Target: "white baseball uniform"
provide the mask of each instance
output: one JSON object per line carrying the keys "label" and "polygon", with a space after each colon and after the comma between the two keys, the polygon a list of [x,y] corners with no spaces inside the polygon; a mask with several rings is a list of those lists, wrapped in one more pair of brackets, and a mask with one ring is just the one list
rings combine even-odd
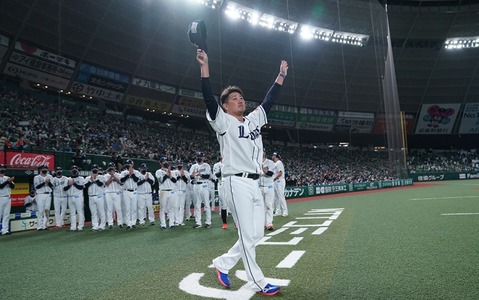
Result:
{"label": "white baseball uniform", "polygon": [[194,178],[192,182],[193,187],[194,199],[194,213],[196,224],[197,226],[201,226],[201,204],[204,203],[204,209],[206,216],[205,224],[210,227],[211,223],[211,212],[210,201],[209,184],[211,173],[211,168],[209,164],[202,162],[201,164],[197,163],[193,165],[189,171]]}
{"label": "white baseball uniform", "polygon": [[85,180],[85,187],[87,187],[87,191],[89,199],[89,205],[91,213],[92,230],[104,230],[106,223],[105,198],[105,186],[104,188],[105,179],[103,175],[97,175],[93,174],[86,177]]}
{"label": "white baseball uniform", "polygon": [[190,183],[190,175],[187,170],[181,169],[183,170],[177,170],[173,171],[173,176],[177,178],[176,184],[177,196],[177,200],[178,204],[177,207],[178,211],[176,217],[175,224],[183,226],[184,224],[185,208],[187,193]]}
{"label": "white baseball uniform", "polygon": [[[85,180],[82,176],[76,176],[68,177],[68,179],[66,184],[63,189],[67,192],[68,204],[70,211],[70,219],[71,223],[70,230],[83,230],[84,223],[85,219],[84,212],[84,204],[83,191]],[[73,180],[73,184],[69,186],[68,182],[70,179]],[[77,221],[77,214],[78,216],[78,224]]]}
{"label": "white baseball uniform", "polygon": [[[106,219],[109,226],[113,226],[114,213],[116,212],[117,225],[122,226],[123,222],[122,201],[122,187],[119,182],[120,178],[120,173],[114,172],[112,176],[110,173],[104,174],[105,182],[105,191],[106,213]],[[113,176],[117,180],[108,181]]]}
{"label": "white baseball uniform", "polygon": [[67,197],[67,193],[63,189],[67,182],[67,177],[63,175],[59,177],[55,176],[52,181],[53,187],[54,210],[55,214],[55,218],[56,226],[59,228],[63,226],[66,213],[68,200]]}
{"label": "white baseball uniform", "polygon": [[219,177],[215,174],[221,174],[222,173],[223,164],[221,160],[213,165],[212,175],[215,181],[216,179],[217,181],[217,185],[219,202],[220,210],[226,210],[227,206],[221,191],[222,187],[222,176],[220,175]]}
{"label": "white baseball uniform", "polygon": [[140,225],[144,225],[147,214],[148,209],[148,218],[151,224],[155,222],[155,218],[153,209],[152,186],[154,183],[154,177],[149,171],[144,174],[140,174],[140,179],[138,182],[138,211],[139,221]]}
{"label": "white baseball uniform", "polygon": [[240,120],[218,108],[214,121],[207,111],[207,118],[210,124],[217,134],[224,166],[222,170],[224,195],[238,229],[239,239],[228,252],[214,259],[213,263],[216,268],[226,274],[235,266],[239,259],[243,259],[248,280],[254,289],[261,290],[267,285],[265,278],[256,260],[255,246],[264,235],[264,220],[265,216],[264,205],[257,180],[262,171],[262,161],[263,145],[260,130],[267,122],[266,114],[262,106],[258,106],[255,110]]}
{"label": "white baseball uniform", "polygon": [[49,174],[39,174],[34,177],[34,186],[36,190],[37,216],[37,230],[47,229],[48,225],[48,218],[45,211],[50,210],[51,202],[51,196],[53,184],[53,177]]}
{"label": "white baseball uniform", "polygon": [[[275,214],[278,215],[288,216],[288,210],[285,197],[285,173],[284,166],[281,160],[277,160],[275,163],[275,169],[273,178],[275,178],[274,185],[274,202],[276,211]],[[276,178],[281,170],[281,175],[276,180]]]}
{"label": "white baseball uniform", "polygon": [[15,185],[12,180],[11,184],[8,182],[9,176],[3,175],[5,174],[0,174],[0,217],[2,221],[1,223],[2,225],[1,234],[4,235],[9,233],[9,220],[11,209],[11,190]]}
{"label": "white baseball uniform", "polygon": [[173,177],[174,174],[172,170],[168,176],[168,169],[161,168],[163,169],[158,169],[155,173],[159,186],[159,194],[160,210],[159,214],[160,220],[160,224],[161,228],[166,228],[166,218],[165,214],[169,215],[168,216],[169,222],[169,228],[174,228],[175,225],[176,215],[178,212],[176,197],[176,177]]}
{"label": "white baseball uniform", "polygon": [[137,183],[139,180],[141,174],[138,170],[133,170],[131,176],[129,172],[130,171],[126,170],[121,172],[120,177],[120,181],[123,182],[123,199],[124,203],[125,211],[127,226],[130,227],[136,225],[138,217],[138,206]]}
{"label": "white baseball uniform", "polygon": [[273,208],[274,194],[273,177],[275,165],[273,161],[265,158],[263,161],[263,167],[267,173],[262,172],[259,180],[259,184],[262,194],[265,207],[265,226],[269,227],[273,225]]}
{"label": "white baseball uniform", "polygon": [[37,208],[36,206],[35,195],[31,196],[32,195],[27,195],[24,200],[24,206],[30,203],[32,204],[25,208],[27,213],[29,213],[36,212]]}

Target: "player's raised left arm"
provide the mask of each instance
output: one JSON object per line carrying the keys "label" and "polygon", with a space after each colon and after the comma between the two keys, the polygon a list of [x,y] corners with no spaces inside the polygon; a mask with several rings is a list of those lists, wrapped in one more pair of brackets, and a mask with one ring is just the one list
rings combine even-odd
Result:
{"label": "player's raised left arm", "polygon": [[261,105],[266,113],[268,113],[278,96],[280,88],[281,88],[287,75],[288,69],[288,63],[284,60],[282,60],[280,64],[279,72],[274,83],[266,95]]}

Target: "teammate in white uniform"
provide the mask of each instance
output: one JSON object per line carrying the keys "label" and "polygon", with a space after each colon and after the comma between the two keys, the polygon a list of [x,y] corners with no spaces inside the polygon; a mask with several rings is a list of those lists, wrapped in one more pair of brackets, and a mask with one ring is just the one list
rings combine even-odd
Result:
{"label": "teammate in white uniform", "polygon": [[262,194],[265,207],[265,228],[270,231],[274,231],[273,224],[273,211],[274,193],[273,178],[274,170],[275,166],[273,161],[266,158],[266,154],[267,153],[263,152],[263,157],[262,172],[259,180],[259,184]]}
{"label": "teammate in white uniform", "polygon": [[[79,176],[78,166],[74,165],[71,168],[71,177],[69,177],[66,184],[63,189],[67,192],[68,204],[70,211],[70,220],[71,224],[70,229],[72,231],[79,231],[83,230],[84,223],[85,219],[84,212],[84,204],[83,191],[85,180],[82,176]],[[77,221],[77,214],[78,216],[78,224]]]}
{"label": "teammate in white uniform", "polygon": [[36,206],[36,202],[35,200],[36,194],[34,189],[32,189],[29,194],[24,199],[24,205],[26,212],[31,214],[31,213],[36,211],[37,210]]}
{"label": "teammate in white uniform", "polygon": [[148,218],[151,226],[155,224],[155,218],[153,209],[152,186],[154,183],[154,179],[153,175],[149,172],[147,167],[145,163],[139,165],[139,170],[141,174],[138,183],[138,210],[139,222],[141,226],[144,226],[147,215],[147,209],[148,211]]}
{"label": "teammate in white uniform", "polygon": [[34,177],[34,186],[36,190],[37,216],[37,230],[48,230],[48,225],[49,214],[51,203],[51,195],[53,186],[52,182],[53,178],[48,172],[48,168],[45,164],[39,167],[40,174]]}
{"label": "teammate in white uniform", "polygon": [[67,182],[67,177],[63,175],[63,171],[61,167],[57,167],[55,174],[52,181],[53,187],[53,191],[54,207],[56,227],[61,228],[63,227],[67,208],[67,193],[63,189]]}
{"label": "teammate in white uniform", "polygon": [[183,168],[183,163],[177,163],[177,169],[173,172],[173,176],[176,177],[176,185],[177,195],[176,200],[178,204],[177,207],[178,211],[176,215],[176,219],[175,223],[180,226],[184,226],[185,206],[187,193],[190,183],[189,184],[190,179],[190,175],[188,171]]}
{"label": "teammate in white uniform", "polygon": [[222,108],[220,108],[213,95],[209,75],[208,56],[203,50],[198,49],[196,57],[201,70],[203,96],[207,107],[207,118],[211,126],[217,134],[224,165],[222,171],[225,198],[238,228],[239,239],[228,252],[214,259],[213,263],[217,271],[218,279],[223,286],[230,287],[228,273],[242,257],[248,280],[252,288],[261,294],[270,296],[276,294],[280,291],[280,287],[267,283],[261,270],[256,261],[256,244],[264,235],[264,224],[265,212],[258,181],[262,168],[261,162],[263,147],[260,128],[267,123],[267,114],[278,94],[288,69],[287,61],[282,61],[280,65],[280,72],[261,105],[248,115],[244,116],[246,106],[242,92],[238,87],[229,87],[224,90],[220,97]]}
{"label": "teammate in white uniform", "polygon": [[105,197],[105,179],[103,175],[99,175],[99,165],[93,164],[91,168],[91,174],[85,178],[85,187],[87,191],[89,199],[89,205],[91,213],[92,231],[104,231],[106,224]]}
{"label": "teammate in white uniform", "polygon": [[220,208],[220,214],[222,221],[222,229],[226,229],[228,228],[227,219],[227,214],[228,210],[222,188],[223,187],[222,180],[222,171],[223,165],[222,158],[223,157],[219,156],[219,161],[213,165],[213,169],[212,174],[216,183],[218,191],[219,204]]}
{"label": "teammate in white uniform", "polygon": [[9,177],[5,175],[6,171],[6,165],[0,164],[0,217],[2,226],[1,233],[2,235],[6,235],[10,234],[9,227],[9,220],[11,209],[11,191],[15,186],[14,177]]}
{"label": "teammate in white uniform", "polygon": [[204,211],[206,215],[205,228],[211,228],[211,213],[210,202],[209,183],[211,175],[211,169],[210,165],[204,162],[202,157],[199,157],[196,164],[192,165],[190,172],[192,180],[194,199],[194,213],[196,224],[192,227],[197,228],[202,227],[201,216],[201,204],[204,203]]}
{"label": "teammate in white uniform", "polygon": [[127,225],[127,229],[129,229],[136,226],[136,224],[138,217],[137,185],[140,176],[140,172],[134,169],[133,161],[127,159],[125,163],[126,170],[122,171],[120,175],[120,180],[123,184],[123,198],[125,206],[125,212]]}
{"label": "teammate in white uniform", "polygon": [[107,172],[104,176],[105,180],[105,191],[106,213],[106,218],[108,225],[109,229],[112,229],[114,220],[113,222],[114,213],[116,213],[117,224],[121,229],[123,226],[122,197],[122,187],[120,181],[120,174],[115,171],[116,168],[114,163],[110,163]]}
{"label": "teammate in white uniform", "polygon": [[[188,183],[186,192],[185,205],[185,220],[188,221],[193,217],[193,215],[191,211],[191,206],[193,205],[194,207],[194,195],[193,186],[191,180],[191,175],[188,171],[189,176],[188,179]],[[189,170],[191,169],[192,164],[188,163],[186,170]]]}
{"label": "teammate in white uniform", "polygon": [[[209,180],[208,181],[209,194],[210,204],[210,208],[212,213],[215,212],[216,208],[216,203],[215,190],[216,180],[213,173],[212,173]],[[205,163],[209,164],[208,163],[208,161],[205,157],[204,162]],[[209,163],[210,167],[212,166]]]}
{"label": "teammate in white uniform", "polygon": [[275,206],[276,212],[275,210],[275,215],[281,215],[284,217],[288,216],[288,210],[285,197],[285,173],[284,166],[282,162],[279,154],[275,152],[272,157],[275,165],[275,169],[273,178],[274,180],[274,200]]}
{"label": "teammate in white uniform", "polygon": [[167,225],[166,222],[166,218],[165,214],[167,214],[169,221],[169,228],[172,229],[175,227],[176,214],[178,213],[176,194],[176,182],[177,180],[170,166],[166,160],[163,160],[162,167],[155,172],[155,177],[157,178],[159,186],[159,196],[160,210],[159,214],[160,222],[161,229],[166,229]]}

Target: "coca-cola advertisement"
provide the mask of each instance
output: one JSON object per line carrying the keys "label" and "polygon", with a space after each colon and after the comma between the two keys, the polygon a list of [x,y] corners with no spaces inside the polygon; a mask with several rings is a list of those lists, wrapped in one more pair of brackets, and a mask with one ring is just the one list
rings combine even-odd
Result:
{"label": "coca-cola advertisement", "polygon": [[28,153],[20,152],[9,152],[0,152],[0,163],[6,164],[9,169],[35,169],[42,165],[46,165],[48,168],[48,170],[54,170],[55,166],[55,158],[53,154]]}

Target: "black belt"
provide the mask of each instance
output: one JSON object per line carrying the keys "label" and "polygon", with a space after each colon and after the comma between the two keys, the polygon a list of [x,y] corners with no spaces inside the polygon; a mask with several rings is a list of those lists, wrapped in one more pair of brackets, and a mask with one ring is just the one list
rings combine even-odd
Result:
{"label": "black belt", "polygon": [[204,184],[206,182],[197,182],[194,184]]}
{"label": "black belt", "polygon": [[259,174],[243,173],[236,173],[238,174],[234,174],[234,176],[247,178],[255,180],[258,180],[260,176]]}
{"label": "black belt", "polygon": [[126,189],[126,191],[133,192],[137,190],[134,189]]}
{"label": "black belt", "polygon": [[163,190],[159,190],[162,191],[171,191],[171,189],[161,189]]}

